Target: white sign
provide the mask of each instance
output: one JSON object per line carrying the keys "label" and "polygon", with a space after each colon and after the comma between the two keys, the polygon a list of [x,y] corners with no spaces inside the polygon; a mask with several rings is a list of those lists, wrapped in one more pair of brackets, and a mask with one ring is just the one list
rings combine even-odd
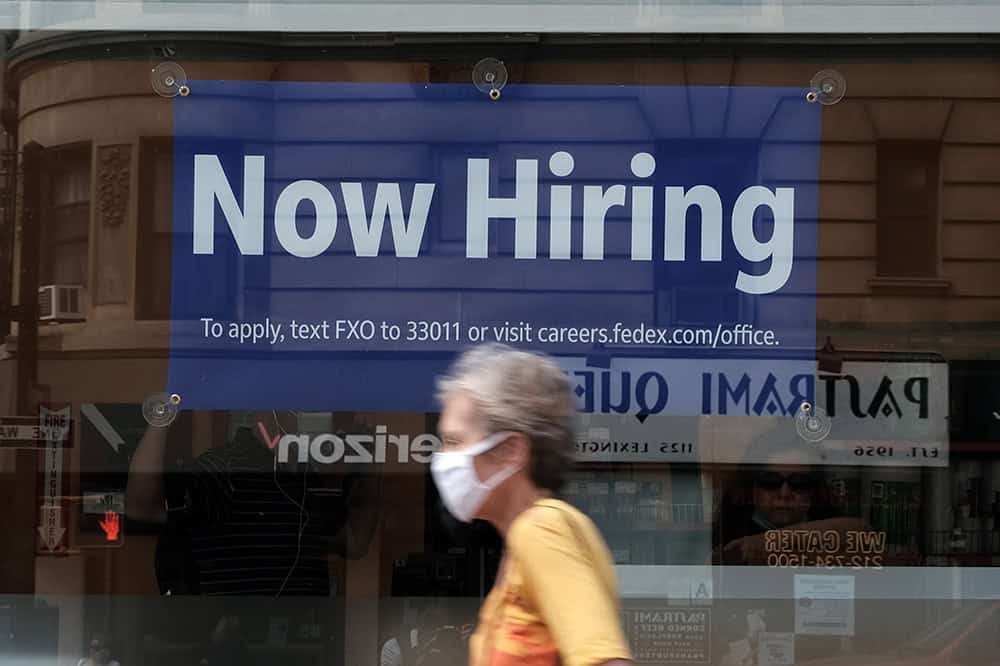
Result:
{"label": "white sign", "polygon": [[809,635],[853,636],[855,629],[855,612],[854,608],[855,590],[855,580],[853,576],[796,575],[794,579],[795,619],[795,633]]}
{"label": "white sign", "polygon": [[0,446],[16,448],[20,446],[32,447],[47,442],[65,442],[69,439],[70,425],[70,413],[66,410],[61,410],[57,412],[47,411],[40,417],[12,416],[0,417]]}
{"label": "white sign", "polygon": [[791,666],[795,664],[794,651],[795,642],[793,633],[774,633],[764,632],[759,636],[757,666]]}
{"label": "white sign", "polygon": [[63,525],[62,487],[63,455],[62,439],[67,435],[71,409],[50,410],[42,406],[40,427],[54,437],[46,442],[43,479],[43,499],[41,509],[41,523],[37,529],[46,550],[52,552],[62,547],[65,531]]}
{"label": "white sign", "polygon": [[83,513],[88,514],[104,516],[107,512],[112,512],[120,514],[124,514],[124,493],[117,491],[110,491],[106,493],[98,492],[88,492],[83,495]]}
{"label": "white sign", "polygon": [[567,358],[560,361],[574,386],[581,411],[576,441],[578,458],[585,461],[640,462],[760,463],[766,447],[748,451],[751,441],[775,427],[793,426],[802,402],[808,402],[817,416],[829,423],[829,434],[818,442],[803,435],[802,444],[822,454],[824,465],[915,467],[946,467],[948,463],[948,368],[947,363],[845,362],[839,375],[816,375],[814,364],[630,358],[610,359],[609,368],[587,367],[582,359]]}
{"label": "white sign", "polygon": [[0,439],[9,440],[32,441],[60,441],[64,439],[65,430],[57,426],[25,425],[2,425],[0,428]]}

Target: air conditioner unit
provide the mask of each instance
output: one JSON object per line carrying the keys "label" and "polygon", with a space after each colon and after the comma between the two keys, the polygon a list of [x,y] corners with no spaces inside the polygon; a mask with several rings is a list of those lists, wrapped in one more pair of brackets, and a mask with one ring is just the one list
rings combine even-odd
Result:
{"label": "air conditioner unit", "polygon": [[79,285],[44,285],[39,288],[39,320],[50,322],[81,321],[85,319],[84,289]]}

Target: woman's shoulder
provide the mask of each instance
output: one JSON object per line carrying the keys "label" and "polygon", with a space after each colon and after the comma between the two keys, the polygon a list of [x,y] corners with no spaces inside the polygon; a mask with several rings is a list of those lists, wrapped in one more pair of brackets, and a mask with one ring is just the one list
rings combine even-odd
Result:
{"label": "woman's shoulder", "polygon": [[561,519],[564,523],[567,518],[579,520],[589,520],[585,514],[572,504],[562,499],[554,498],[545,498],[537,501],[522,515],[532,520],[556,522]]}
{"label": "woman's shoulder", "polygon": [[520,515],[512,524],[508,534],[508,542],[529,542],[548,536],[559,538],[574,538],[574,533],[582,529],[588,531],[595,529],[588,517],[574,506],[562,500],[549,498],[538,501]]}

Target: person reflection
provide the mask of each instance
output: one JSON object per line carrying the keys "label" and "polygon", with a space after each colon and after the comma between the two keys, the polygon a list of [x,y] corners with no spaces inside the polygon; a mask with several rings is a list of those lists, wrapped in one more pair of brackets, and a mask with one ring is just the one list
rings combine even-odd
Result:
{"label": "person reflection", "polygon": [[432,598],[422,611],[415,626],[409,627],[402,625],[396,635],[391,637],[383,644],[380,655],[380,666],[439,666],[445,664],[464,664],[468,662],[468,653],[467,642],[474,627],[470,624],[461,624],[456,619],[463,614],[450,607],[446,598]]}
{"label": "person reflection", "polygon": [[[330,552],[352,560],[365,556],[377,523],[379,474],[350,474],[340,487],[328,488],[333,477],[298,462],[292,446],[291,462],[278,461],[276,441],[284,434],[299,434],[296,412],[260,411],[253,414],[254,427],[240,427],[231,441],[206,451],[175,472],[165,473],[168,428],[148,427],[131,461],[126,492],[126,514],[128,519],[164,525],[155,556],[155,571],[162,595],[195,594],[209,596],[251,595],[264,597],[329,596],[331,589],[328,558]],[[225,603],[225,610],[216,610],[201,631],[209,653],[208,664],[237,663],[245,657],[246,634],[262,631],[254,614],[266,614],[268,604]]]}
{"label": "person reflection", "polygon": [[[277,461],[276,439],[284,434],[298,433],[298,420],[295,412],[258,411],[254,416],[255,428],[240,427],[230,443],[206,451],[168,479],[164,475],[167,428],[149,427],[131,461],[126,494],[126,513],[129,518],[168,525],[173,542],[161,546],[161,591],[165,593],[202,593],[214,595],[329,595],[330,586],[326,555],[329,550],[349,559],[363,556],[373,535],[376,519],[376,474],[351,479],[345,497],[324,501],[307,491],[309,484],[317,485],[304,464]],[[189,544],[191,557],[182,562],[173,547],[181,540]]]}
{"label": "person reflection", "polygon": [[864,523],[860,519],[841,515],[834,503],[822,467],[821,450],[816,444],[802,440],[792,427],[782,427],[757,438],[751,445],[735,482],[725,486],[713,531],[713,562],[717,564],[774,564],[776,554],[791,556],[793,565],[809,566],[817,563],[816,556],[832,556],[842,553],[848,532],[864,530]]}
{"label": "person reflection", "polygon": [[89,645],[89,652],[87,656],[82,658],[77,662],[77,666],[120,666],[120,663],[112,657],[112,653],[107,640],[103,635],[98,634],[93,636]]}

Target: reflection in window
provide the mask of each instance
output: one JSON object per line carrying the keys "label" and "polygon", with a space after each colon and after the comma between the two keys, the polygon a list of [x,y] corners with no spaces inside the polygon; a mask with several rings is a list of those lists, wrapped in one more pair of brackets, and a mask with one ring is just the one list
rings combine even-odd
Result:
{"label": "reflection in window", "polygon": [[91,189],[91,146],[87,144],[53,150],[48,156],[47,171],[49,175],[43,209],[40,278],[40,285],[54,284],[87,286],[88,269],[89,226]]}
{"label": "reflection in window", "polygon": [[136,319],[170,319],[172,241],[172,183],[173,173],[172,145],[169,139],[150,139],[142,142],[140,150],[140,174],[138,236],[138,260],[136,268]]}
{"label": "reflection in window", "polygon": [[940,171],[940,144],[936,142],[908,141],[883,141],[878,144],[878,188],[877,267],[879,276],[901,278],[929,278],[938,276],[939,254],[938,246]]}

